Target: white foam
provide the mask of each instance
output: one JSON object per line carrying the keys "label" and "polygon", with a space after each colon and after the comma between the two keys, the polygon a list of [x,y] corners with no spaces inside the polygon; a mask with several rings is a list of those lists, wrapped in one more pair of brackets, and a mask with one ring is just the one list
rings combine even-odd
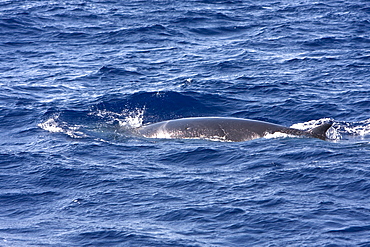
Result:
{"label": "white foam", "polygon": [[284,133],[278,132],[274,132],[276,133],[270,133],[263,136],[263,138],[269,139],[282,138],[292,137],[296,138],[298,136],[291,135]]}
{"label": "white foam", "polygon": [[173,133],[170,133],[164,130],[159,129],[157,132],[154,132],[156,133],[150,136],[147,137],[151,138],[166,139],[170,139],[174,138],[172,134]]}
{"label": "white foam", "polygon": [[340,135],[341,139],[351,138],[355,138],[366,139],[370,137],[370,119],[367,119],[367,120],[349,123],[350,122],[340,122],[337,127],[337,130]]}
{"label": "white foam", "polygon": [[39,127],[43,129],[52,133],[64,133],[73,138],[85,138],[89,136],[80,131],[81,126],[78,125],[70,126],[66,123],[62,121],[59,121],[59,115],[55,115],[42,123],[38,124],[38,128]]}
{"label": "white foam", "polygon": [[174,135],[170,133],[163,131],[159,131],[161,132],[158,132],[150,138],[167,139],[185,139],[200,140],[204,140],[222,142],[234,142],[230,140],[228,140],[224,137],[216,136],[207,136],[191,137],[177,138],[176,135]]}
{"label": "white foam", "polygon": [[53,116],[53,117],[49,119],[42,123],[39,123],[38,126],[39,127],[43,129],[52,133],[63,132],[63,128],[60,127],[56,120],[60,116]]}

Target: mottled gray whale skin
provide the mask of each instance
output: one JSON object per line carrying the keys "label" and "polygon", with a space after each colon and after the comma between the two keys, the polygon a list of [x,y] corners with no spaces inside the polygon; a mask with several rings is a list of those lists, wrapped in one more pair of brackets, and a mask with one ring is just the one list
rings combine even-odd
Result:
{"label": "mottled gray whale skin", "polygon": [[165,121],[147,125],[140,128],[138,130],[139,135],[149,138],[180,139],[205,139],[235,142],[240,142],[263,137],[269,134],[273,134],[277,132],[297,136],[311,137],[326,140],[326,132],[332,125],[332,123],[325,123],[317,127],[307,131],[299,130],[261,121],[237,118],[215,117],[195,117],[193,118],[185,118]]}

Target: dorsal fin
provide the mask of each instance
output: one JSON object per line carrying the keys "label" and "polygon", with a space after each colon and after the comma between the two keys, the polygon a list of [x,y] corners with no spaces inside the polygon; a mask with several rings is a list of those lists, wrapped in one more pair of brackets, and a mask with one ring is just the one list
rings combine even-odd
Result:
{"label": "dorsal fin", "polygon": [[326,140],[326,131],[334,124],[331,122],[327,123],[325,123],[308,131],[307,132],[313,137],[318,138],[324,140]]}

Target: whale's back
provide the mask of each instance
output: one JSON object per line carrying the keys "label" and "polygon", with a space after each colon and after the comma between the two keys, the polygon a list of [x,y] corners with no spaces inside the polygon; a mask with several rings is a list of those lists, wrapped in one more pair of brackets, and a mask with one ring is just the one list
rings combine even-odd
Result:
{"label": "whale's back", "polygon": [[[294,135],[308,136],[313,137],[319,137],[318,131],[315,131],[315,136],[309,132],[285,127],[283,126],[260,121],[246,119],[232,118],[204,117],[200,117],[198,118],[187,118],[165,121],[148,125],[139,129],[139,133],[145,137],[150,138],[192,138],[218,140],[236,142],[251,140],[265,136],[267,134],[278,132]],[[321,130],[326,132],[327,127],[325,130]]]}

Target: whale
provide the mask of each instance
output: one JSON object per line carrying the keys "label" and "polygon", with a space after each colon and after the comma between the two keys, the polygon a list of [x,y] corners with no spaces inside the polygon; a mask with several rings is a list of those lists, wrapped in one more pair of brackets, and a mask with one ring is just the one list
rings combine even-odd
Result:
{"label": "whale", "polygon": [[290,136],[297,136],[315,138],[323,140],[327,140],[326,131],[332,126],[331,122],[324,123],[316,127],[309,130],[300,130],[262,121],[247,119],[227,117],[193,117],[189,118],[183,118],[159,122],[151,124],[145,125],[137,129],[139,135],[146,138],[173,139],[204,139],[231,142],[241,142],[255,139],[265,137],[270,134],[280,133],[289,135]]}

